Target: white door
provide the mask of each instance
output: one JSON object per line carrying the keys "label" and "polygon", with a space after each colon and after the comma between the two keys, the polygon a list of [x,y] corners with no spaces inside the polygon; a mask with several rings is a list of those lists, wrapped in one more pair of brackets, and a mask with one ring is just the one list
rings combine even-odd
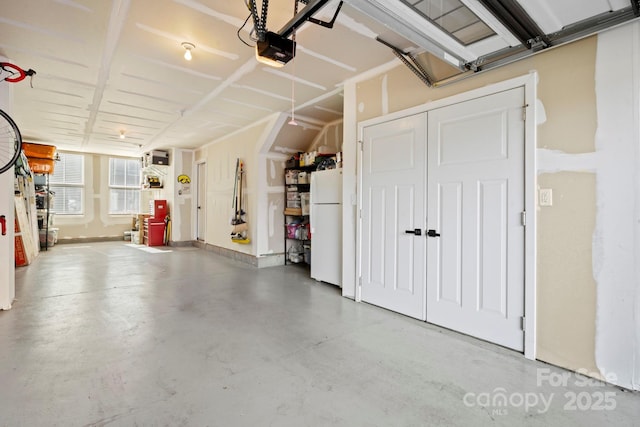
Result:
{"label": "white door", "polygon": [[362,300],[421,320],[425,320],[425,253],[426,239],[422,233],[425,227],[425,193],[424,188],[425,172],[426,113],[363,128],[362,181],[361,271],[362,277],[361,296]]}
{"label": "white door", "polygon": [[519,88],[431,111],[428,117],[428,228],[440,236],[427,237],[427,321],[511,348],[522,351],[524,338],[521,323],[524,310],[524,229],[521,215],[524,210],[524,88]]}
{"label": "white door", "polygon": [[206,208],[206,163],[199,163],[197,166],[197,198],[196,202],[197,206],[197,213],[196,226],[197,240],[201,241],[205,241],[205,230]]}

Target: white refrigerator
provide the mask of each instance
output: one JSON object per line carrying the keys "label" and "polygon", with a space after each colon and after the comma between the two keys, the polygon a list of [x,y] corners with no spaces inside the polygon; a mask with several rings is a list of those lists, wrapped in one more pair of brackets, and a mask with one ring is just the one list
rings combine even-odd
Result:
{"label": "white refrigerator", "polygon": [[311,248],[311,278],[336,285],[341,287],[342,265],[342,169],[331,169],[329,170],[316,171],[311,174],[310,187],[310,206]]}

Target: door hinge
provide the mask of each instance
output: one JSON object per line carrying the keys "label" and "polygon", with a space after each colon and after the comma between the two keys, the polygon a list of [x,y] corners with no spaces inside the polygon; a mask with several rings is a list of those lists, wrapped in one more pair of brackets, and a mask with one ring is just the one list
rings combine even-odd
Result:
{"label": "door hinge", "polygon": [[362,278],[363,277],[359,276],[358,281],[359,286],[362,287]]}
{"label": "door hinge", "polygon": [[521,224],[522,226],[526,226],[526,211],[522,211],[521,214]]}
{"label": "door hinge", "polygon": [[521,330],[524,331],[526,330],[526,320],[525,316],[522,316],[521,319]]}
{"label": "door hinge", "polygon": [[362,216],[362,209],[359,209],[359,217],[361,220]]}
{"label": "door hinge", "polygon": [[525,121],[526,121],[526,112],[527,108],[529,105],[530,104],[525,104],[522,108],[522,120]]}
{"label": "door hinge", "polygon": [[361,140],[358,141],[360,147],[360,151],[363,151],[363,141]]}

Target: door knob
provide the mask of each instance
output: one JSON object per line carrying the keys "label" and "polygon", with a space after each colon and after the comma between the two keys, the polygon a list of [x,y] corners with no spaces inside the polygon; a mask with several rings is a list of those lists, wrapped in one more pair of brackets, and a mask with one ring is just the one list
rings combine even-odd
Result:
{"label": "door knob", "polygon": [[405,230],[405,233],[408,234],[413,234],[417,236],[420,236],[422,233],[421,229],[415,229],[413,230]]}
{"label": "door knob", "polygon": [[437,230],[433,230],[431,229],[427,231],[427,236],[430,237],[440,237],[440,234],[435,231]]}

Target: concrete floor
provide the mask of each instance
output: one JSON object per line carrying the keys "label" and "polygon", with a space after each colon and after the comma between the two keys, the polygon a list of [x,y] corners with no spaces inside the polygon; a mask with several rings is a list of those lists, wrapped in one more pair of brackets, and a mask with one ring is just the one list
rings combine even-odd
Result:
{"label": "concrete floor", "polygon": [[259,270],[195,248],[173,248],[173,252],[151,253],[116,242],[83,245],[58,245],[41,254],[31,266],[16,271],[17,298],[11,311],[0,312],[0,426],[328,426],[433,426],[442,425],[623,426],[640,425],[640,395],[609,386],[589,383],[563,370],[526,360],[523,355],[365,304],[342,298],[338,288],[310,280],[306,270],[292,265]]}

